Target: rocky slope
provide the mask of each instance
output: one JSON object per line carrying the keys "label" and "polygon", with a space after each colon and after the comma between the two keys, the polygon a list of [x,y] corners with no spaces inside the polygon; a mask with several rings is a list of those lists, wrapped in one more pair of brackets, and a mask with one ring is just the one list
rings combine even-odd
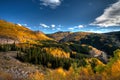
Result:
{"label": "rocky slope", "polygon": [[[28,78],[30,74],[35,73],[33,72],[39,71],[39,72],[44,74],[46,72],[42,70],[41,67],[37,66],[38,65],[33,65],[28,63],[24,63],[16,59],[17,53],[17,51],[11,51],[7,52],[0,52],[0,72],[6,73],[10,75],[13,79],[10,80],[18,80],[19,79],[20,80]],[[5,80],[1,78],[3,77],[0,76],[0,80],[2,79],[3,80]]]}

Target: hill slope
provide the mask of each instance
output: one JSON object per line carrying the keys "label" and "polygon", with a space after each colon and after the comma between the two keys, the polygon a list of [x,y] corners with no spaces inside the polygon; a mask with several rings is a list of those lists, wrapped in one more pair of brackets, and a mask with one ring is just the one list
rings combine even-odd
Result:
{"label": "hill slope", "polygon": [[112,54],[114,50],[118,49],[119,47],[120,49],[120,42],[118,38],[113,35],[99,34],[92,34],[83,39],[79,40],[81,44],[87,44],[92,46],[103,51],[107,52],[108,54]]}
{"label": "hill slope", "polygon": [[[69,43],[70,42],[75,43],[80,45],[84,44],[92,46],[98,49],[107,53],[108,54],[112,54],[114,50],[118,49],[119,47],[120,49],[120,35],[119,37],[120,32],[119,31],[117,32],[112,32],[103,34],[93,33],[81,32],[77,32],[69,34],[67,36],[60,38],[62,39],[58,41],[62,43],[67,43],[65,42]],[[50,34],[53,36],[50,38],[53,38],[57,40],[56,37],[56,33],[54,34]],[[57,36],[62,36],[59,34],[63,34],[66,32],[62,33],[61,31],[61,33],[57,33]]]}
{"label": "hill slope", "polygon": [[81,32],[74,32],[76,33],[70,32],[65,32],[59,31],[61,32],[58,32],[51,34],[46,35],[56,40],[57,41],[65,42],[69,41],[67,42],[72,41],[76,41],[80,39],[85,37],[86,36],[90,34],[91,34],[93,33]]}
{"label": "hill slope", "polygon": [[49,40],[51,39],[47,37],[47,36],[40,32],[35,32],[23,26],[17,25],[19,24],[14,24],[9,22],[3,21],[5,20],[0,20],[0,42],[3,43],[8,43],[6,42],[11,43],[15,41],[16,42],[31,42],[35,40]]}
{"label": "hill slope", "polygon": [[62,42],[66,42],[77,41],[81,39],[87,37],[85,36],[89,35],[93,33],[83,32],[76,32],[71,34],[70,34],[64,38],[59,41]]}
{"label": "hill slope", "polygon": [[116,31],[116,32],[105,33],[108,35],[113,35],[114,36],[120,40],[120,31]]}
{"label": "hill slope", "polygon": [[71,32],[65,32],[59,31],[61,32],[57,32],[52,34],[47,34],[47,36],[52,38],[56,40],[57,41],[59,41],[64,38],[73,33]]}

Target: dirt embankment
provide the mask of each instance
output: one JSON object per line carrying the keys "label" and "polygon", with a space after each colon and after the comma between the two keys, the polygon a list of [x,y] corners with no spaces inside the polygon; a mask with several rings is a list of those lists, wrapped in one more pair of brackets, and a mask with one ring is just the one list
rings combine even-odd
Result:
{"label": "dirt embankment", "polygon": [[[0,72],[3,72],[11,75],[13,79],[14,77],[14,80],[23,79],[29,78],[28,77],[30,74],[35,72],[38,71],[41,73],[45,74],[45,71],[42,70],[41,67],[37,66],[38,65],[34,65],[27,63],[25,63],[21,62],[15,58],[17,55],[17,51],[12,51],[8,52],[0,52]],[[1,79],[4,80],[4,78],[0,76],[0,79],[1,80]]]}

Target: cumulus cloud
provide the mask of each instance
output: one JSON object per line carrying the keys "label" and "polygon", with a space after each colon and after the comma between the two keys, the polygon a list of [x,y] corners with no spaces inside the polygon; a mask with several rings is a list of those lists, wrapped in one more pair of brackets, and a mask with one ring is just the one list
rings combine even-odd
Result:
{"label": "cumulus cloud", "polygon": [[40,23],[40,27],[44,28],[46,31],[46,29],[53,30],[58,30],[58,31],[62,29],[62,26],[60,25],[50,24],[52,25],[47,25],[43,23]]}
{"label": "cumulus cloud", "polygon": [[27,27],[29,29],[33,29],[31,27]]}
{"label": "cumulus cloud", "polygon": [[41,23],[40,22],[40,26],[44,28],[49,28],[49,26],[45,24]]}
{"label": "cumulus cloud", "polygon": [[74,28],[78,28],[79,29],[85,27],[82,25],[77,25],[79,26],[75,26]]}
{"label": "cumulus cloud", "polygon": [[24,26],[29,29],[30,29],[32,28],[27,25],[29,24],[23,24],[17,23],[18,26]]}
{"label": "cumulus cloud", "polygon": [[57,28],[57,30],[61,30],[61,28]]}
{"label": "cumulus cloud", "polygon": [[62,1],[63,0],[39,0],[42,2],[41,5],[48,6],[54,9],[55,8],[58,6],[60,6],[60,5]]}
{"label": "cumulus cloud", "polygon": [[54,28],[57,26],[53,24],[52,23],[51,27]]}
{"label": "cumulus cloud", "polygon": [[73,27],[67,29],[71,30],[84,28],[84,25],[80,25],[76,26]]}
{"label": "cumulus cloud", "polygon": [[29,26],[26,24],[22,24],[18,23],[17,25],[22,26]]}
{"label": "cumulus cloud", "polygon": [[103,27],[116,26],[120,26],[120,0],[118,0],[118,1],[110,6],[104,10],[104,13],[100,16],[96,18],[94,22],[89,25],[93,25]]}
{"label": "cumulus cloud", "polygon": [[23,26],[19,23],[16,25],[21,26]]}
{"label": "cumulus cloud", "polygon": [[74,28],[67,28],[70,30],[74,30]]}

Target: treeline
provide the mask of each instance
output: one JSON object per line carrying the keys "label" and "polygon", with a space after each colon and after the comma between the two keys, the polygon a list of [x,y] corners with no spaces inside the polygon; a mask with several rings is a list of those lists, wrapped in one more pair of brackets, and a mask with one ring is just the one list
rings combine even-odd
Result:
{"label": "treeline", "polygon": [[[81,66],[85,66],[86,64],[86,62],[84,58],[83,59],[83,55],[78,55],[80,56],[69,54],[71,55],[70,57],[72,58],[66,58],[54,57],[54,56],[43,49],[44,47],[48,47],[48,48],[52,47],[59,48],[57,47],[61,48],[67,52],[69,52],[70,51],[67,45],[64,45],[53,42],[45,42],[45,41],[41,43],[44,45],[27,44],[29,43],[23,44],[18,44],[18,45],[17,47],[15,43],[11,44],[3,44],[5,45],[1,44],[0,47],[0,51],[15,51],[19,52],[17,54],[17,59],[22,60],[20,61],[31,63],[33,64],[42,65],[46,67],[55,69],[56,68],[61,67],[67,70],[70,68],[73,63],[76,63],[78,67]],[[23,45],[28,45],[26,46]]]}
{"label": "treeline", "polygon": [[91,47],[90,49],[88,45],[84,46],[84,47],[79,44],[77,44],[73,43],[75,44],[70,44],[69,46],[71,50],[77,52],[77,53],[81,53],[88,54],[88,53],[91,49]]}
{"label": "treeline", "polygon": [[70,68],[71,64],[76,63],[78,67],[81,66],[85,66],[86,65],[86,61],[84,59],[78,60],[80,59],[65,58],[54,57],[54,56],[48,53],[45,53],[47,52],[42,49],[43,48],[36,47],[32,47],[28,49],[21,49],[21,51],[17,54],[17,58],[24,62],[29,62],[29,63],[42,65],[46,67],[55,69],[56,68],[61,67],[67,70]]}
{"label": "treeline", "polygon": [[[71,50],[68,45],[64,43],[59,43],[55,41],[47,40],[46,41],[40,41],[40,43],[44,44],[42,46],[38,46],[39,47],[43,48],[43,47],[47,47],[50,48],[50,47],[57,47],[57,48],[62,48],[65,52],[71,52]],[[37,46],[37,45],[36,46]]]}
{"label": "treeline", "polygon": [[18,49],[18,48],[15,44],[15,43],[11,44],[0,44],[0,52],[4,52],[11,51],[17,51]]}

